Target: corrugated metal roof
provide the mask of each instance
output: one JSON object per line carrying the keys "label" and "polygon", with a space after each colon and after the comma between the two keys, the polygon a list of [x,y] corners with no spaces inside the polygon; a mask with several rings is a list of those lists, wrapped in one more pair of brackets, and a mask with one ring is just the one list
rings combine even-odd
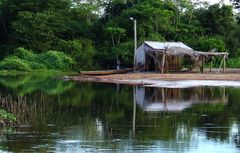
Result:
{"label": "corrugated metal roof", "polygon": [[181,42],[164,42],[150,41],[146,41],[144,42],[152,48],[158,50],[162,50],[167,48],[171,48],[178,47],[183,48],[189,50],[194,50],[183,43]]}

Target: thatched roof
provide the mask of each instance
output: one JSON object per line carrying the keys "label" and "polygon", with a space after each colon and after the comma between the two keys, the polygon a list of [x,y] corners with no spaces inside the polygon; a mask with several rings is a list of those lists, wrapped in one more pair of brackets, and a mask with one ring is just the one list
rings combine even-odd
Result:
{"label": "thatched roof", "polygon": [[145,52],[149,52],[147,51],[154,52],[162,52],[162,54],[173,55],[178,56],[182,56],[187,55],[196,58],[200,56],[205,56],[203,57],[209,58],[215,56],[226,56],[229,54],[226,52],[215,52],[215,50],[212,50],[208,52],[198,51],[194,50],[183,43],[181,42],[159,42],[149,41],[145,41],[144,44],[145,44],[144,47]]}
{"label": "thatched roof", "polygon": [[[177,47],[173,47],[171,48],[166,48],[164,52],[164,50],[162,50],[163,54],[165,52],[166,54],[179,56],[184,55],[190,55],[188,56],[195,57],[204,56],[208,58],[215,56],[224,56],[230,54],[226,52],[216,52],[213,50],[212,50],[208,52],[198,51],[192,50],[188,50],[183,48]],[[160,51],[159,49],[158,51]]]}

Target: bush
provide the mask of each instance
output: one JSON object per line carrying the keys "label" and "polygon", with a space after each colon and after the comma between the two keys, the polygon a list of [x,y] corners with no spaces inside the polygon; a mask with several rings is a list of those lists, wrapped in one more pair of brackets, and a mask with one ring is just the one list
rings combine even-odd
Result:
{"label": "bush", "polygon": [[34,62],[28,61],[28,63],[32,70],[46,70],[47,68],[45,65],[37,62]]}
{"label": "bush", "polygon": [[24,48],[21,47],[14,50],[14,55],[21,59],[29,61],[36,61],[37,59],[37,55],[32,52],[32,51],[24,49]]}
{"label": "bush", "polygon": [[23,48],[19,48],[14,51],[14,56],[11,56],[6,58],[2,61],[0,63],[0,70],[12,70],[23,71],[42,70],[55,70],[66,71],[70,70],[74,62],[70,57],[65,54],[61,52],[55,51],[49,51],[45,53],[39,54],[35,54],[30,51]]}
{"label": "bush", "polygon": [[41,54],[39,55],[39,59],[48,69],[59,70],[67,70],[71,69],[71,65],[75,62],[72,59],[65,54],[61,52],[55,51],[48,51],[47,53]]}
{"label": "bush", "polygon": [[236,57],[238,58],[232,58],[227,61],[227,67],[232,68],[240,68],[240,57]]}
{"label": "bush", "polygon": [[0,70],[10,70],[25,71],[30,71],[31,69],[28,63],[25,61],[21,59],[20,59],[16,56],[11,56],[4,59],[4,60],[0,62]]}
{"label": "bush", "polygon": [[80,40],[76,40],[68,41],[62,40],[58,42],[58,47],[57,49],[62,51],[68,55],[70,55],[76,62],[74,65],[74,69],[76,70],[80,69],[83,70],[87,70],[91,69],[95,66],[93,61],[93,57],[95,53],[95,48],[94,48],[91,40],[85,39],[78,39]]}

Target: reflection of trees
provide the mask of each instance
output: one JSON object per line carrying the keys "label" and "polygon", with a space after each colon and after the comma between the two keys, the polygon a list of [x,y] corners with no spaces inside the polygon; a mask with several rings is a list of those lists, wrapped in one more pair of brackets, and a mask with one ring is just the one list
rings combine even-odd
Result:
{"label": "reflection of trees", "polygon": [[[7,140],[15,140],[13,141],[8,141],[3,145],[14,150],[11,151],[20,151],[17,149],[28,149],[32,147],[37,144],[39,145],[44,144],[54,145],[52,141],[59,135],[58,132],[65,131],[65,129],[83,124],[85,128],[91,129],[95,122],[91,120],[91,107],[90,107],[93,95],[91,84],[85,84],[77,88],[71,89],[66,90],[64,93],[60,92],[42,92],[41,89],[43,89],[46,84],[42,86],[37,87],[33,91],[29,93],[22,96],[16,95],[14,90],[22,90],[22,88],[17,88],[13,90],[10,88],[0,88],[0,103],[1,107],[13,113],[17,118],[17,123],[14,134],[7,135]],[[51,81],[58,82],[62,85],[70,86],[69,84],[73,87],[71,82],[65,82],[62,84],[63,81],[59,80],[45,80],[52,85]],[[83,119],[84,115],[89,116],[87,119]],[[53,135],[50,133],[57,133],[57,135]],[[54,86],[54,87],[58,88],[58,85]],[[53,91],[53,87],[49,90]]]}
{"label": "reflection of trees", "polygon": [[233,136],[234,140],[234,142],[236,145],[236,147],[240,148],[240,124],[237,124],[237,133]]}
{"label": "reflection of trees", "polygon": [[[27,127],[25,128],[16,128],[16,131],[27,132],[27,135],[16,135],[8,136],[8,139],[17,139],[24,143],[30,143],[21,140],[25,138],[29,140],[28,135],[34,136],[31,141],[31,143],[24,146],[31,148],[31,145],[38,144],[37,140],[43,138],[48,139],[54,139],[54,135],[49,137],[50,132],[56,133],[61,131],[70,132],[72,128],[81,130],[81,136],[85,139],[93,139],[99,132],[92,132],[96,130],[96,119],[101,118],[105,123],[122,119],[123,115],[121,113],[125,112],[125,107],[128,107],[130,112],[131,102],[125,103],[127,98],[129,98],[132,94],[128,92],[130,90],[120,89],[119,93],[113,92],[115,90],[115,86],[109,85],[94,85],[90,83],[81,83],[83,84],[78,84],[70,90],[68,90],[61,94],[52,95],[52,94],[36,91],[23,96],[15,95],[11,90],[2,88],[0,98],[0,102],[1,106],[16,115],[18,121],[17,123],[17,127]],[[41,133],[41,138],[38,133],[33,134],[32,131],[37,131]],[[118,96],[123,97],[120,101]],[[14,145],[9,142],[7,145]],[[53,125],[53,127],[49,126],[47,125]],[[107,89],[103,90],[103,87]]]}
{"label": "reflection of trees", "polygon": [[[8,135],[8,139],[20,140],[15,142],[6,142],[5,146],[11,147],[20,141],[25,137],[25,141],[21,141],[25,146],[25,148],[30,148],[38,144],[48,143],[50,146],[54,146],[54,140],[60,137],[65,137],[73,139],[94,140],[94,141],[101,140],[102,143],[93,143],[98,147],[102,147],[110,145],[106,140],[120,139],[129,140],[130,135],[132,128],[133,94],[133,90],[131,86],[119,86],[108,84],[79,83],[67,82],[53,79],[42,81],[35,80],[33,84],[27,81],[20,83],[16,86],[10,85],[8,86],[0,81],[3,88],[0,88],[0,103],[2,107],[15,114],[18,120],[18,125],[15,129],[16,132],[26,132],[35,136],[30,139],[26,135]],[[136,130],[133,145],[141,145],[142,142],[146,146],[154,144],[155,141],[160,140],[166,142],[166,146],[180,150],[187,148],[191,140],[191,133],[196,129],[201,130],[208,138],[215,139],[225,140],[230,133],[229,128],[218,128],[221,127],[229,127],[231,123],[228,118],[233,116],[236,117],[240,116],[238,109],[234,107],[240,106],[232,101],[228,102],[227,107],[225,103],[214,103],[210,104],[206,103],[196,104],[180,113],[170,113],[164,112],[152,113],[148,113],[137,107],[136,118]],[[211,99],[219,99],[221,102],[221,90],[218,88],[207,88],[203,89],[196,88],[192,89],[178,89],[178,94],[169,89],[165,96],[172,98],[176,94],[178,98],[189,99],[196,97],[195,92],[204,96],[200,100],[205,101]],[[184,141],[184,144],[170,143],[175,141]],[[19,125],[30,125],[25,128],[19,128]],[[46,92],[47,87],[56,92]],[[237,100],[240,94],[237,92],[234,95]],[[32,88],[24,93],[24,89],[28,89],[27,86]],[[20,91],[25,94],[16,94]],[[41,139],[49,139],[48,142]],[[114,143],[115,147],[121,147]],[[163,91],[158,89],[160,94]],[[51,133],[58,133],[52,136]],[[229,95],[229,89],[226,94]],[[38,143],[39,139],[43,141]],[[206,124],[211,122],[211,125]],[[237,89],[230,89],[235,91]],[[24,147],[20,145],[19,148]],[[215,133],[210,131],[216,131]]]}
{"label": "reflection of trees", "polygon": [[[142,135],[145,133],[146,138],[153,139],[170,140],[174,140],[178,139],[178,131],[184,131],[189,134],[193,129],[197,128],[202,131],[204,131],[207,137],[216,139],[225,140],[230,133],[228,128],[231,124],[228,119],[231,112],[226,111],[226,105],[228,100],[226,98],[228,94],[225,93],[225,88],[209,88],[197,87],[195,88],[178,89],[160,88],[146,88],[143,90],[138,89],[140,94],[145,93],[145,97],[139,98],[138,100],[143,101],[140,106],[147,109],[143,109],[149,111],[151,107],[147,106],[158,106],[156,105],[151,105],[151,103],[163,103],[166,105],[171,105],[176,107],[181,105],[181,103],[191,103],[190,108],[186,107],[184,111],[180,113],[164,113],[159,112],[151,113],[143,113],[137,112],[137,119],[136,124],[141,124],[136,126],[137,130],[140,130]],[[150,117],[145,114],[152,114],[156,116]],[[190,139],[187,137],[183,137],[185,140]],[[177,102],[180,105],[176,105]]]}
{"label": "reflection of trees", "polygon": [[223,103],[219,102],[220,103],[209,103],[197,104],[193,105],[193,107],[187,109],[184,113],[184,118],[187,118],[190,123],[193,127],[197,127],[200,131],[204,132],[208,138],[223,140],[227,139],[230,133],[230,128],[231,123],[229,122],[230,112],[226,111],[226,107]]}
{"label": "reflection of trees", "polygon": [[72,82],[60,81],[62,80],[51,79],[50,76],[44,75],[40,76],[34,75],[21,75],[19,76],[0,76],[0,84],[6,88],[17,92],[17,94],[22,96],[27,94],[31,94],[33,92],[38,91],[42,91],[47,93],[51,95],[64,93],[66,91],[71,89],[71,88],[76,84]]}
{"label": "reflection of trees", "polygon": [[236,121],[238,128],[237,126],[238,133],[235,133],[234,135],[234,139],[235,137],[234,141],[237,147],[239,147],[240,143],[240,110],[239,112],[240,104],[240,90],[238,89],[232,88],[228,88],[227,91],[229,95],[229,103],[227,107],[227,109],[230,113],[230,117],[234,118],[236,119],[235,123]]}
{"label": "reflection of trees", "polygon": [[[19,124],[25,124],[29,125],[30,124],[35,124],[44,125],[48,123],[49,122],[53,122],[57,120],[58,120],[57,116],[61,116],[61,120],[64,117],[68,118],[67,113],[74,111],[75,107],[73,106],[76,105],[82,107],[85,105],[89,107],[91,100],[90,98],[85,96],[86,97],[80,96],[82,95],[78,93],[86,93],[91,94],[91,92],[87,91],[86,92],[86,88],[79,88],[79,90],[75,90],[74,93],[71,91],[67,91],[66,93],[57,95],[51,95],[41,92],[34,92],[29,95],[23,96],[18,96],[13,94],[5,93],[2,90],[0,97],[0,103],[2,107],[11,112],[17,117],[17,120]],[[86,99],[81,99],[83,98],[88,98]],[[53,119],[54,120],[49,120],[49,119]],[[61,123],[65,123],[63,122],[58,122]]]}

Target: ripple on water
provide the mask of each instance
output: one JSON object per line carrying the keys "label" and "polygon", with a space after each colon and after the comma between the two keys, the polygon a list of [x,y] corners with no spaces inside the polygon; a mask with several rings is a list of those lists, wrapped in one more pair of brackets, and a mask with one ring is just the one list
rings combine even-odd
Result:
{"label": "ripple on water", "polygon": [[83,141],[77,140],[58,140],[57,143],[64,144],[70,144],[81,143]]}

